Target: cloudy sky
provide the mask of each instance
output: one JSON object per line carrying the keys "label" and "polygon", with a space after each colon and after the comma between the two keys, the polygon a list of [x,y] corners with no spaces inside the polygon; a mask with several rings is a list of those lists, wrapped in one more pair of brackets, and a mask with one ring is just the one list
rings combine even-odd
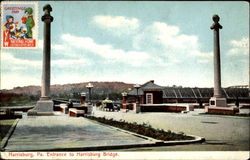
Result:
{"label": "cloudy sky", "polygon": [[[120,81],[132,83],[143,83],[150,80],[155,80],[156,84],[167,86],[178,85],[190,87],[213,87],[213,31],[209,29],[212,24],[212,15],[217,14],[221,17],[220,22],[224,29],[220,30],[221,54],[222,86],[227,87],[233,85],[246,85],[249,81],[249,5],[245,2],[166,2],[162,1],[156,2],[151,1],[139,2],[132,1],[124,2],[115,1],[111,2],[78,2],[50,2],[53,9],[52,15],[54,18],[52,25],[52,64],[51,68],[52,72],[51,79],[51,84],[61,84],[94,81]],[[42,48],[42,35],[43,25],[41,21],[39,23],[39,48],[34,50],[25,50],[1,49],[1,89],[8,89],[19,86],[36,85],[40,85],[41,80]],[[39,2],[39,12],[40,16],[43,14],[42,7],[49,2],[44,2]]]}

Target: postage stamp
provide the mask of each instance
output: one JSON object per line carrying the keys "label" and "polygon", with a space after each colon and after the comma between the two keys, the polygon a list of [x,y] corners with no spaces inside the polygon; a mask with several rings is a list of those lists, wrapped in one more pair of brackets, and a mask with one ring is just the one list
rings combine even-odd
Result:
{"label": "postage stamp", "polygon": [[38,44],[38,3],[36,2],[29,2],[25,1],[21,2],[8,1],[4,1],[1,5],[1,9],[2,13],[1,14],[1,47],[4,48],[26,48],[24,49],[31,48],[37,48]]}

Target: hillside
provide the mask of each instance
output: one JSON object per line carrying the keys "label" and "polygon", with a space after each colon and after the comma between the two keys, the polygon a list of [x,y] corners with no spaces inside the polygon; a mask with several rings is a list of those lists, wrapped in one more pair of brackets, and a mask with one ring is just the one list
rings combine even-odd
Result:
{"label": "hillside", "polygon": [[[92,83],[94,87],[91,91],[95,94],[101,95],[102,94],[116,93],[120,93],[127,89],[132,87],[134,85],[122,82],[90,82]],[[69,94],[85,92],[88,92],[86,86],[88,83],[89,82],[85,82],[81,83],[77,83],[58,85],[52,85],[51,88],[51,95]],[[16,87],[12,89],[8,90],[1,90],[2,93],[10,93],[21,94],[30,96],[33,95],[35,96],[40,94],[41,87],[39,86],[27,86],[23,87]]]}
{"label": "hillside", "polygon": [[[41,87],[39,86],[26,86],[24,87],[16,87],[12,89],[8,90],[1,90],[0,95],[1,102],[0,100],[0,106],[15,106],[34,105],[40,97],[41,91]],[[102,100],[108,97],[113,100],[120,100],[121,98],[121,93],[129,88],[133,87],[133,84],[129,84],[122,82],[91,82],[94,86],[92,90],[92,99],[97,100]],[[89,82],[84,82],[82,83],[67,84],[61,85],[52,85],[51,88],[51,97],[54,99],[65,99],[63,100],[72,99],[79,100],[80,98],[80,93],[84,92],[88,94],[88,88],[87,90],[86,86]],[[88,95],[87,98],[88,100]]]}

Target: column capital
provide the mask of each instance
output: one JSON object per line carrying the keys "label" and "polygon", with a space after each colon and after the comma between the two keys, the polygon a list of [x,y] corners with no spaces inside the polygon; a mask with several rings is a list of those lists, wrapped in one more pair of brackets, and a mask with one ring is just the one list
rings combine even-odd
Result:
{"label": "column capital", "polygon": [[213,19],[214,22],[210,28],[211,29],[213,29],[217,31],[220,29],[222,29],[222,27],[219,23],[220,17],[217,15],[213,15],[212,19]]}
{"label": "column capital", "polygon": [[53,18],[50,14],[51,10],[52,12],[52,7],[48,4],[44,6],[43,9],[43,11],[46,13],[42,16],[41,20],[45,22],[46,23],[48,23],[53,22]]}

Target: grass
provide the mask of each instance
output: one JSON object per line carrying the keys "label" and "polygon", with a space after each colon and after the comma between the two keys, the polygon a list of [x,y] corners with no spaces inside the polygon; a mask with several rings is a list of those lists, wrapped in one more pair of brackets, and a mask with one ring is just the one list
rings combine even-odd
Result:
{"label": "grass", "polygon": [[36,101],[15,101],[11,102],[6,105],[1,105],[4,106],[32,106],[36,104]]}
{"label": "grass", "polygon": [[87,116],[86,118],[93,120],[119,128],[142,135],[156,139],[165,141],[182,140],[191,140],[195,138],[188,136],[183,133],[175,133],[171,131],[170,130],[166,131],[162,129],[158,129],[152,128],[152,126],[145,123],[142,124],[132,123],[125,122],[124,120],[116,121],[112,119],[107,119],[104,117],[99,117]]}
{"label": "grass", "polygon": [[15,121],[15,119],[10,119],[12,120],[0,120],[0,141],[2,141],[2,140],[8,132],[12,125]]}

